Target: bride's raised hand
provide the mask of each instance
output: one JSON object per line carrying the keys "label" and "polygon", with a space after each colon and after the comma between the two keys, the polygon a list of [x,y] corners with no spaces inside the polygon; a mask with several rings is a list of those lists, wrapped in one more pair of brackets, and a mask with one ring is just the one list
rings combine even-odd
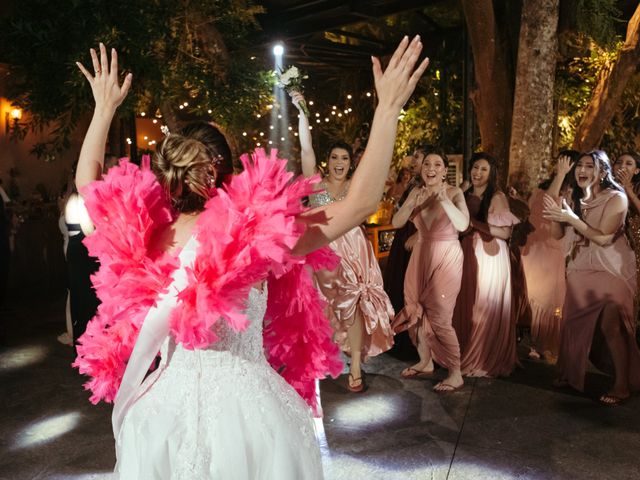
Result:
{"label": "bride's raised hand", "polygon": [[422,45],[419,34],[410,43],[407,35],[403,38],[390,60],[387,68],[383,72],[381,64],[378,58],[372,57],[375,86],[380,105],[388,107],[398,111],[402,108],[414,90],[417,83],[429,64],[429,59],[425,58],[414,71],[414,68],[422,50]]}
{"label": "bride's raised hand", "polygon": [[128,93],[132,80],[132,73],[126,75],[121,85],[119,84],[118,71],[118,59],[116,50],[112,48],[110,63],[105,45],[101,43],[99,44],[100,55],[99,59],[95,49],[90,49],[94,72],[93,76],[80,62],[76,62],[78,67],[87,79],[91,87],[96,104],[96,110],[103,109],[113,112],[122,102]]}

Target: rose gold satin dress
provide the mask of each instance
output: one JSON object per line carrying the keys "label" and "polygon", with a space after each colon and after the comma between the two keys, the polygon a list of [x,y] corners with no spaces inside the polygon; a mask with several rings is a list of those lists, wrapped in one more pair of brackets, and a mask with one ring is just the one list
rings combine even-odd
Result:
{"label": "rose gold satin dress", "polygon": [[[330,246],[341,258],[341,264],[332,272],[323,270],[316,273],[316,281],[320,291],[328,302],[328,315],[334,330],[334,340],[345,353],[351,354],[346,331],[353,325],[356,312],[360,312],[364,325],[364,335],[362,351],[363,359],[385,352],[393,346],[393,333],[390,324],[394,314],[389,298],[384,290],[382,274],[372,246],[362,227],[358,226],[349,231],[341,237],[331,242]],[[325,190],[310,196],[310,206],[315,207],[325,205],[344,198],[347,189],[335,200],[327,191],[323,181],[319,186]]]}
{"label": "rose gold satin dress", "polygon": [[413,343],[417,345],[417,331],[419,326],[423,326],[426,336],[426,341],[435,362],[449,370],[460,366],[460,349],[456,333],[452,325],[452,318],[462,280],[463,254],[459,239],[459,234],[442,208],[439,203],[429,207],[436,209],[437,213],[431,224],[427,225],[423,216],[418,213],[414,214],[412,220],[418,230],[419,235],[409,262],[404,283],[405,307],[396,317],[393,323],[395,331],[408,329]]}
{"label": "rose gold satin dress", "polygon": [[[613,303],[620,310],[622,332],[629,349],[629,381],[632,391],[640,390],[640,353],[636,340],[636,328],[634,314],[634,297],[636,289],[636,266],[634,253],[622,231],[624,225],[621,221],[619,234],[612,244],[599,246],[578,234],[571,228],[565,229],[565,238],[570,249],[570,257],[567,267],[567,291],[564,305],[560,349],[558,363],[561,375],[573,388],[582,391],[589,358],[599,369],[613,374],[613,366],[606,343],[599,326],[599,319],[604,307]],[[582,204],[582,219],[597,230],[603,221],[605,207],[609,200],[624,193],[613,190],[605,190],[589,201]]]}
{"label": "rose gold satin dress", "polygon": [[[456,306],[453,323],[459,340],[462,354],[461,363],[462,373],[467,376],[484,377],[509,376],[517,364],[516,347],[516,331],[511,312],[512,302],[509,248],[506,241],[492,237],[483,237],[476,231],[463,237],[461,243],[464,255],[462,285]],[[520,221],[509,211],[490,211],[488,213],[488,223],[495,226],[512,226]],[[480,198],[467,194],[466,199],[471,218],[477,218],[480,206]]]}
{"label": "rose gold satin dress", "polygon": [[548,351],[557,357],[560,341],[561,314],[566,290],[565,277],[565,256],[561,241],[554,239],[551,234],[551,223],[543,218],[543,199],[546,191],[538,189],[532,195],[529,202],[531,211],[529,219],[535,229],[528,237],[521,256],[532,313],[531,332],[532,341],[541,352]]}

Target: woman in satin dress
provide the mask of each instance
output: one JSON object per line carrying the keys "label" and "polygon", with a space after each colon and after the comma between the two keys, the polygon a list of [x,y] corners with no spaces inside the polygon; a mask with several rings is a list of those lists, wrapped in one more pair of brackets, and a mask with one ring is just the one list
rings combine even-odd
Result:
{"label": "woman in satin dress", "polygon": [[[374,250],[362,226],[356,226],[329,245],[341,258],[341,263],[334,272],[323,270],[316,273],[316,279],[320,290],[329,303],[328,314],[334,329],[334,339],[345,353],[351,357],[347,386],[350,391],[356,393],[364,391],[366,387],[362,377],[361,363],[368,357],[375,356],[388,350],[393,346],[393,332],[390,325],[394,312],[388,296],[384,290],[382,275]],[[344,142],[335,142],[329,149],[327,161],[327,173],[319,184],[317,193],[310,196],[310,206],[314,208],[343,200],[349,191],[352,166],[352,147]],[[299,135],[301,146],[302,170],[304,177],[317,174],[316,160],[309,131],[308,120],[299,105],[303,97],[297,93],[292,95],[294,105],[299,108]]]}

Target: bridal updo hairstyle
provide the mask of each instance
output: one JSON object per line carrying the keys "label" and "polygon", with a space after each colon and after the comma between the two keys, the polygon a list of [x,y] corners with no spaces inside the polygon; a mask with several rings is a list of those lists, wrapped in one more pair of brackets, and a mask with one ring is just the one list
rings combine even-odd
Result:
{"label": "bridal updo hairstyle", "polygon": [[175,209],[183,213],[190,213],[202,211],[206,202],[210,198],[213,187],[221,187],[229,175],[233,173],[231,150],[223,134],[214,126],[205,122],[196,122],[188,125],[178,134],[168,134],[157,147],[152,163],[152,168],[160,183],[170,197]]}

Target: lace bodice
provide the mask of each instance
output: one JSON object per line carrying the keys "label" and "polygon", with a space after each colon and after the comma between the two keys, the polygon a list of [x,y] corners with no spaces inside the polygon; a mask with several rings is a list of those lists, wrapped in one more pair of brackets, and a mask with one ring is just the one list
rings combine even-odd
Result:
{"label": "lace bodice", "polygon": [[[241,332],[236,332],[224,321],[217,322],[214,328],[219,339],[206,349],[198,350],[188,350],[175,343],[173,336],[166,339],[161,350],[163,361],[171,359],[176,362],[178,356],[197,354],[194,358],[189,360],[190,364],[197,357],[198,363],[205,359],[210,359],[216,363],[240,360],[244,360],[252,362],[266,362],[263,347],[262,327],[264,315],[266,311],[268,294],[265,285],[263,293],[253,287],[250,291],[246,305],[246,314],[249,320],[248,328]],[[181,265],[174,275],[174,279],[169,289],[170,294],[176,295],[187,283],[186,268],[192,265],[196,257],[197,243],[195,239],[187,244],[180,255]]]}

